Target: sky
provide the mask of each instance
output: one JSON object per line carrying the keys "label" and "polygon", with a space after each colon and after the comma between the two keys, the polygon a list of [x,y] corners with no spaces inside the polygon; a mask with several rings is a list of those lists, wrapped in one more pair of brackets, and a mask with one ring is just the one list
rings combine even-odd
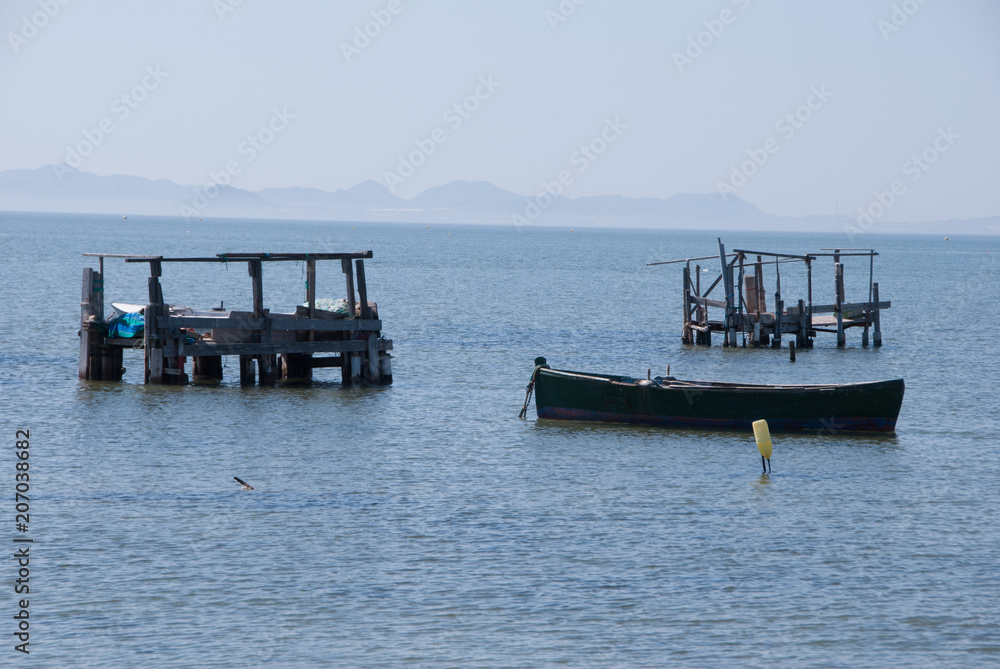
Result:
{"label": "sky", "polygon": [[555,188],[568,197],[600,195],[665,198],[678,193],[731,192],[771,214],[786,216],[868,212],[887,222],[965,219],[1000,215],[996,184],[1000,144],[1000,4],[994,0],[697,0],[436,0],[360,0],[354,1],[166,0],[5,0],[0,6],[0,171],[66,163],[95,174],[128,174],[192,185],[223,182],[245,189],[300,186],[332,191],[374,179],[405,199],[452,180],[485,180],[524,196]]}

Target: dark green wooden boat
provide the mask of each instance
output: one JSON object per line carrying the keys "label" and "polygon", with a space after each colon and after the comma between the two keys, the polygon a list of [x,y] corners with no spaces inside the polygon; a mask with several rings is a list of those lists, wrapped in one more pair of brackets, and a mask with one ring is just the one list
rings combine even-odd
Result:
{"label": "dark green wooden boat", "polygon": [[832,434],[840,432],[894,432],[904,392],[903,379],[847,384],[786,385],[761,385],[678,380],[672,377],[642,379],[550,369],[543,358],[537,358],[533,380],[538,418],[641,424],[682,427],[751,429],[754,421],[764,418],[772,431],[817,430]]}

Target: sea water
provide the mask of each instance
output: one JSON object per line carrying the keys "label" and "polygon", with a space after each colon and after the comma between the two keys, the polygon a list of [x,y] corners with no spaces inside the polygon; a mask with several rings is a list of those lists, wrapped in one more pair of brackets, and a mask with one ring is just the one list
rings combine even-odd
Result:
{"label": "sea water", "polygon": [[[0,460],[0,498],[5,499],[0,600],[0,665],[29,667],[862,666],[996,666],[1000,661],[1000,471],[998,382],[998,238],[734,232],[308,222],[204,221],[138,217],[2,214],[0,218],[0,384],[4,455]],[[327,252],[369,250],[368,289],[393,343],[393,386],[341,388],[338,370],[318,370],[310,387],[239,387],[237,358],[228,357],[221,386],[142,386],[142,351],[126,350],[124,383],[77,380],[79,309],[84,252],[201,256],[238,252]],[[906,392],[895,436],[774,434],[773,474],[764,477],[752,434],[554,422],[518,419],[534,357],[541,355],[555,368],[644,376],[648,372],[692,379],[803,383],[905,378]],[[731,248],[802,253],[826,247],[875,247],[874,277],[892,308],[882,312],[883,348],[862,348],[860,330],[850,330],[845,350],[826,333],[792,365],[786,351],[681,344],[681,266],[646,263],[718,253],[718,236]],[[249,309],[251,288],[245,263],[164,264],[162,283],[166,301],[201,308]],[[288,312],[306,296],[302,263],[268,263],[263,270],[265,307]],[[104,302],[146,303],[148,266],[107,259]],[[15,430],[30,429],[30,530],[15,528]],[[848,301],[868,300],[868,259],[845,258]],[[346,286],[338,262],[319,262],[317,296],[342,298]],[[15,538],[30,538],[30,595],[15,595]],[[816,304],[834,301],[833,259],[815,261],[813,291]],[[788,303],[807,295],[802,265],[781,265],[782,294]],[[15,651],[19,599],[30,599],[30,656]],[[703,290],[719,275],[717,258],[700,261]],[[769,310],[775,288],[773,265],[765,270]],[[242,492],[233,475],[256,487]]]}

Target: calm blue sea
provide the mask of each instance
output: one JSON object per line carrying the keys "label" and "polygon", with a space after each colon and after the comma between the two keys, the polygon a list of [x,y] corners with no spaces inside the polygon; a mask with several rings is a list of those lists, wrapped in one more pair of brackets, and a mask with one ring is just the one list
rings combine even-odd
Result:
{"label": "calm blue sea", "polygon": [[[290,222],[186,221],[129,216],[2,214],[0,270],[0,498],[3,502],[0,562],[0,665],[14,667],[706,667],[843,666],[974,667],[1000,666],[1000,402],[998,238],[741,233]],[[142,351],[127,351],[125,383],[80,382],[76,374],[83,251],[193,256],[242,251],[366,251],[369,291],[396,346],[391,388],[340,388],[338,370],[321,370],[308,388],[240,388],[237,360],[229,359],[220,388],[142,386]],[[908,386],[895,437],[775,435],[772,475],[762,477],[753,435],[550,422],[517,419],[535,355],[560,368],[644,376],[647,370],[689,378],[759,382],[838,382],[904,377]],[[824,247],[876,247],[875,277],[893,308],[883,313],[884,347],[864,349],[856,330],[842,351],[828,334],[791,364],[785,351],[684,347],[680,342],[680,268],[645,263],[714,253],[718,234],[729,247],[806,253]],[[31,429],[30,656],[15,652],[14,537],[14,441],[16,428]],[[163,283],[167,301],[201,307],[249,308],[251,284],[244,265],[165,265]],[[264,299],[272,310],[289,309],[304,298],[305,269],[297,262],[265,266]],[[106,263],[106,301],[145,302],[147,268],[110,260]],[[345,286],[337,263],[319,264],[318,296],[340,298]],[[867,299],[868,262],[847,262],[848,299]],[[833,261],[819,261],[815,278],[816,302],[833,301]],[[782,266],[785,298],[804,294],[803,277]],[[718,260],[705,262],[704,282],[716,277]],[[242,493],[233,475],[257,487]]]}

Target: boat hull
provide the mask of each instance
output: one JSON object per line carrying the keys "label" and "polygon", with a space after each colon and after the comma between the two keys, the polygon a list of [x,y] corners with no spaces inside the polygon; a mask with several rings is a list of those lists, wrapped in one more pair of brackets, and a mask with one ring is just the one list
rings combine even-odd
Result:
{"label": "boat hull", "polygon": [[772,431],[791,431],[810,430],[833,434],[840,432],[894,432],[904,392],[903,379],[865,383],[820,385],[778,386],[682,381],[672,379],[638,380],[625,377],[581,373],[540,367],[536,373],[534,388],[538,418],[639,424],[675,427],[737,429],[751,430],[753,421],[765,419]]}

